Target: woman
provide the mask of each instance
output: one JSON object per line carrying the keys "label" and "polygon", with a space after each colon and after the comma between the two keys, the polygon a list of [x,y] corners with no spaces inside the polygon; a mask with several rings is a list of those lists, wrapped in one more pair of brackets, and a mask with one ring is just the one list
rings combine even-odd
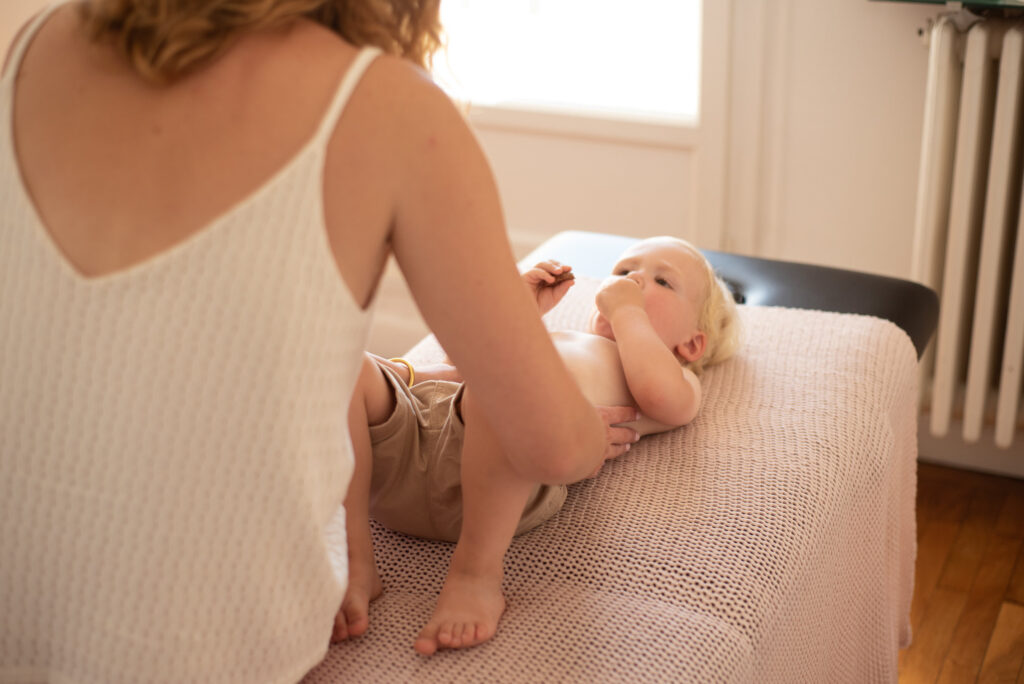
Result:
{"label": "woman", "polygon": [[428,323],[476,393],[479,414],[491,423],[512,465],[526,477],[552,483],[578,480],[632,439],[630,432],[606,426],[627,419],[632,410],[597,412],[586,402],[558,358],[513,265],[492,174],[459,112],[420,69],[438,43],[438,2],[428,0],[90,0],[45,11],[22,30],[11,51],[0,88],[0,347],[0,679],[43,681],[295,681],[323,657],[347,580],[346,556],[331,559],[327,548],[344,548],[344,520],[337,514],[353,469],[346,420],[376,287],[388,254],[394,254]]}

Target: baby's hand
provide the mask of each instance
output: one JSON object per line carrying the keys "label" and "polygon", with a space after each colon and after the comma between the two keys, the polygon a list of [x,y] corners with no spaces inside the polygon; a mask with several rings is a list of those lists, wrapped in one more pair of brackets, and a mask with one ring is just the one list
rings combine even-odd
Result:
{"label": "baby's hand", "polygon": [[568,290],[574,283],[574,276],[571,272],[571,266],[564,265],[554,260],[547,260],[539,263],[522,274],[522,279],[536,299],[541,316],[551,310],[564,296]]}
{"label": "baby's hand", "polygon": [[603,281],[596,296],[595,303],[600,313],[610,321],[615,312],[625,307],[635,306],[642,309],[644,305],[643,295],[640,283],[632,277],[612,276]]}
{"label": "baby's hand", "polygon": [[529,286],[534,287],[552,286],[562,282],[574,279],[574,275],[571,273],[572,267],[553,260],[547,260],[538,263],[533,267],[522,274],[522,278]]}

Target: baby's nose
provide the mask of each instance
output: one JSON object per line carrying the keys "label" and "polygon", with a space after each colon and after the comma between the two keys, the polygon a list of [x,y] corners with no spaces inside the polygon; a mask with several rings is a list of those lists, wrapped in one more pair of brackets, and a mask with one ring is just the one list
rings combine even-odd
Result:
{"label": "baby's nose", "polygon": [[642,289],[644,285],[643,277],[640,273],[636,272],[630,272],[626,277],[636,282],[638,286]]}

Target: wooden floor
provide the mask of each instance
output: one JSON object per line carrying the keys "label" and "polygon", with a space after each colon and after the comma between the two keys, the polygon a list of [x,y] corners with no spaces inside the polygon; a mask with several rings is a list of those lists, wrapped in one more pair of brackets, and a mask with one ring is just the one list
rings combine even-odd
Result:
{"label": "wooden floor", "polygon": [[941,467],[922,463],[918,473],[918,549],[912,610],[913,644],[900,654],[900,683],[935,682],[1013,682],[1024,684],[1024,500],[1024,481]]}

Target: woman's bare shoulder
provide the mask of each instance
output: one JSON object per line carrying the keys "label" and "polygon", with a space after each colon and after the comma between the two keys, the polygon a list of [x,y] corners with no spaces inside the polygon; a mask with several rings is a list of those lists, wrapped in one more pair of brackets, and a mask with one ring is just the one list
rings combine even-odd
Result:
{"label": "woman's bare shoulder", "polygon": [[463,120],[457,107],[448,96],[433,80],[429,73],[409,60],[384,53],[377,58],[368,70],[360,89],[360,96],[380,114],[391,119],[393,124],[406,133],[416,133],[446,121]]}
{"label": "woman's bare shoulder", "polygon": [[[334,151],[360,146],[370,148],[390,158],[397,179],[411,173],[422,159],[422,154],[445,144],[450,150],[455,141],[475,141],[462,111],[434,81],[428,72],[406,59],[383,53],[371,64],[354,92],[331,142]],[[431,158],[429,166],[436,172],[436,159]]]}

